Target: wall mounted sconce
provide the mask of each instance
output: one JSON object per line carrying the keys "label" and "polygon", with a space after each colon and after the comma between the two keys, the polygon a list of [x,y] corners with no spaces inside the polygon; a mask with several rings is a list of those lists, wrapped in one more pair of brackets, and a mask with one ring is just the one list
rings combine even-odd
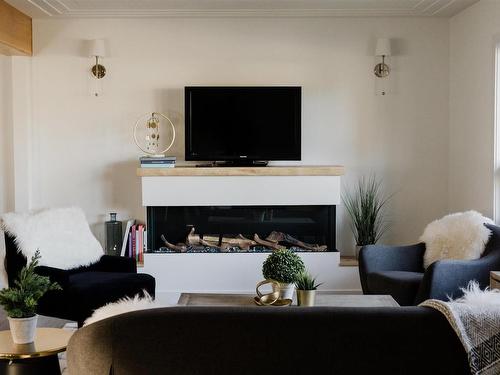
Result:
{"label": "wall mounted sconce", "polygon": [[102,91],[102,79],[106,74],[106,69],[103,64],[99,64],[99,59],[106,56],[106,45],[103,39],[96,39],[90,41],[89,46],[89,56],[95,58],[94,64],[90,69],[91,76],[90,89],[93,96],[97,96],[101,95]]}
{"label": "wall mounted sconce", "polygon": [[389,66],[385,62],[385,58],[391,55],[391,49],[390,40],[387,38],[379,38],[377,40],[376,47],[375,56],[382,56],[382,62],[377,64],[374,69],[374,73],[378,78],[382,78],[386,77],[390,74],[390,70]]}
{"label": "wall mounted sconce", "polygon": [[91,69],[92,74],[98,79],[103,78],[106,74],[106,70],[104,66],[99,63],[99,58],[106,57],[106,50],[104,40],[101,39],[91,40],[90,49],[90,57],[95,57],[95,63]]}

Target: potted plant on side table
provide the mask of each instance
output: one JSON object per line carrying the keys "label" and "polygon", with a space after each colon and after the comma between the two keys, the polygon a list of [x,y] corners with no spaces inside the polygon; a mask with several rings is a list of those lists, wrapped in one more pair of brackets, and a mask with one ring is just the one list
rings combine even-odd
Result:
{"label": "potted plant on side table", "polygon": [[40,257],[39,249],[37,250],[29,263],[20,272],[19,276],[11,287],[0,290],[0,304],[5,310],[8,316],[9,324],[11,333],[14,343],[19,344],[25,344],[33,342],[35,336],[37,321],[36,309],[39,300],[47,291],[61,289],[60,285],[50,281],[48,277],[39,275],[35,273],[35,268],[38,264]]}
{"label": "potted plant on side table", "polygon": [[316,284],[316,279],[306,272],[301,272],[297,277],[295,284],[297,291],[297,302],[298,306],[314,306],[315,302],[316,290],[322,284]]}
{"label": "potted plant on side table", "polygon": [[294,285],[298,275],[305,270],[304,264],[301,258],[297,254],[292,251],[287,249],[276,250],[267,257],[263,264],[262,272],[265,278],[277,281],[279,284],[280,299],[292,299],[295,286]]}

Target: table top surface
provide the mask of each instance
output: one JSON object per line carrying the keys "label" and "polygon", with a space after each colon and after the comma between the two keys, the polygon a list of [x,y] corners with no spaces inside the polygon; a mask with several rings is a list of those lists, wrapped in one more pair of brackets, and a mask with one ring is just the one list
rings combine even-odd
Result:
{"label": "table top surface", "polygon": [[[396,307],[400,305],[389,295],[358,295],[336,294],[328,292],[318,292],[316,296],[315,306],[346,307]],[[185,306],[257,306],[254,302],[254,295],[248,294],[225,294],[203,293],[182,293],[178,301],[178,305]]]}
{"label": "table top surface", "polygon": [[0,359],[17,359],[41,357],[53,355],[66,350],[66,347],[74,331],[66,330],[58,328],[37,328],[36,331],[35,341],[33,343],[25,344],[15,344],[12,340],[10,330],[0,331]]}

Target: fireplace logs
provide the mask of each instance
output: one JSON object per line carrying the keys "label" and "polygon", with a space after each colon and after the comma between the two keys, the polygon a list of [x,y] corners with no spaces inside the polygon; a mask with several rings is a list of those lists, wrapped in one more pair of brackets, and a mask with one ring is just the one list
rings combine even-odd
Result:
{"label": "fireplace logs", "polygon": [[[290,235],[282,232],[273,231],[264,239],[255,233],[252,240],[240,234],[236,236],[216,235],[200,235],[195,233],[195,229],[193,226],[187,235],[184,243],[171,244],[164,235],[161,235],[161,239],[166,247],[171,251],[177,252],[247,252],[259,246],[272,251],[289,248],[298,251],[307,251],[320,252],[327,251],[327,245],[312,244],[306,243],[297,239]],[[211,249],[215,251],[206,251]]]}

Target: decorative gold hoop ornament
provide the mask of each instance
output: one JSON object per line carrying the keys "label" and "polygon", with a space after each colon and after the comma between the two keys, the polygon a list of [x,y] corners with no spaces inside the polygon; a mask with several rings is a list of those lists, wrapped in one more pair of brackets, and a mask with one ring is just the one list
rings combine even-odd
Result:
{"label": "decorative gold hoop ornament", "polygon": [[[256,292],[258,297],[256,297],[258,301],[262,305],[271,305],[275,303],[279,298],[280,294],[279,289],[279,283],[276,281],[271,279],[267,279],[260,282],[256,285]],[[272,287],[273,285],[273,292],[269,293],[262,293],[259,289],[264,285],[268,285],[266,284],[271,284]]]}
{"label": "decorative gold hoop ornament", "polygon": [[[162,156],[173,146],[176,136],[175,128],[173,122],[165,115],[159,112],[152,112],[151,115],[147,114],[142,115],[135,123],[133,134],[135,143],[140,150],[149,155],[158,156]],[[172,139],[168,146],[162,150],[158,150],[159,146],[160,132],[160,118],[162,118],[170,124],[172,132]],[[145,126],[148,133],[146,136],[146,142],[148,142],[148,146],[146,148],[142,147],[137,137],[137,131],[140,125],[144,125],[144,120],[146,120]]]}

